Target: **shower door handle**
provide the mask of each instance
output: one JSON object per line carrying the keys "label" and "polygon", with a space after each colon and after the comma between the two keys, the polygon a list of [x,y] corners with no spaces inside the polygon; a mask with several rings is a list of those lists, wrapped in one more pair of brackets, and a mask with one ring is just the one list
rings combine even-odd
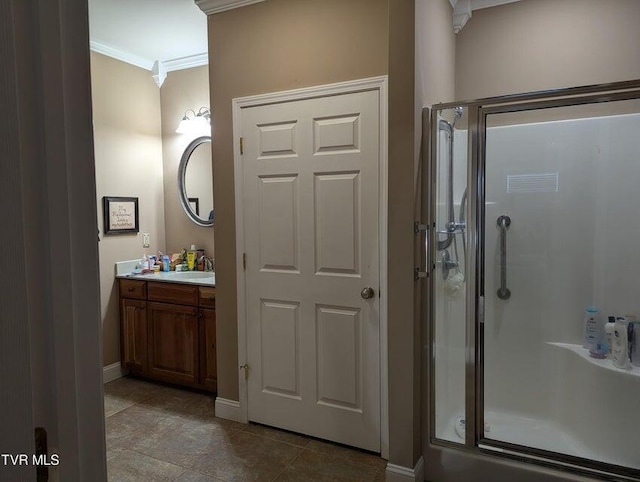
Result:
{"label": "shower door handle", "polygon": [[499,299],[506,300],[510,298],[511,294],[510,290],[507,287],[506,262],[507,264],[506,255],[506,238],[507,230],[511,223],[510,216],[503,215],[498,217],[497,224],[500,231],[500,287],[497,291],[497,295]]}
{"label": "shower door handle", "polygon": [[416,281],[429,276],[429,234],[429,226],[426,224],[422,224],[418,222],[414,222],[414,232],[417,236],[421,236],[422,232],[425,235],[424,246],[425,268],[424,271],[420,269],[420,267],[415,268],[414,274],[414,278]]}

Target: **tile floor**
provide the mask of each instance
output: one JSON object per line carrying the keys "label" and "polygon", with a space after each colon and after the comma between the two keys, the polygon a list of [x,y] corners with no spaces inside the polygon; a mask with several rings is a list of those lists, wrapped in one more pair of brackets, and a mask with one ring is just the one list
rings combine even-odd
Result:
{"label": "tile floor", "polygon": [[110,482],[133,481],[140,482],[172,481],[181,482],[247,481],[384,481],[385,461],[375,455],[291,433],[253,424],[246,425],[214,417],[213,398],[209,395],[129,378],[122,378],[105,385],[105,405],[108,478]]}

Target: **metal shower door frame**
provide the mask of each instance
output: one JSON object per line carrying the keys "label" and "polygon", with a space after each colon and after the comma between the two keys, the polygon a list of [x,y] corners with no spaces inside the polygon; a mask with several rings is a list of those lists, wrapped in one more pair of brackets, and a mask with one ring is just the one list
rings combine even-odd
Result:
{"label": "metal shower door frame", "polygon": [[[428,107],[423,110],[422,160],[429,160],[422,178],[422,222],[429,227],[426,236],[424,262],[430,274],[422,285],[424,338],[424,404],[427,408],[424,426],[423,452],[425,459],[426,479],[435,482],[456,482],[470,480],[537,482],[584,481],[599,478],[607,480],[640,481],[640,471],[624,467],[484,438],[484,269],[486,142],[486,120],[488,115],[627,100],[640,99],[640,80],[630,81],[537,92],[434,105],[429,116]],[[435,362],[433,349],[435,310],[433,295],[437,237],[435,226],[436,214],[437,153],[438,113],[444,109],[452,109],[461,106],[467,109],[468,128],[467,185],[468,189],[467,246],[465,269],[467,276],[466,304],[465,385],[465,445],[435,438]]]}

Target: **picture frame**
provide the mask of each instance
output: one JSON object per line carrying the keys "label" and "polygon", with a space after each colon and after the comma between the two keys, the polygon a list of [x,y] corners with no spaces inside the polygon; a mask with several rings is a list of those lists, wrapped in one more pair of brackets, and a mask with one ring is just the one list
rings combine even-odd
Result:
{"label": "picture frame", "polygon": [[104,227],[104,234],[116,234],[139,233],[139,220],[138,197],[123,197],[103,196],[103,203]]}

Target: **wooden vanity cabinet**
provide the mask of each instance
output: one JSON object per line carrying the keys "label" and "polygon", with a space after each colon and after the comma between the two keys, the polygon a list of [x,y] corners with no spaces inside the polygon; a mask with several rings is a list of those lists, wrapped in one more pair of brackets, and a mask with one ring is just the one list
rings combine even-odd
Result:
{"label": "wooden vanity cabinet", "polygon": [[122,362],[133,374],[159,380],[213,391],[217,391],[216,345],[215,287],[186,284],[120,279],[121,330]]}
{"label": "wooden vanity cabinet", "polygon": [[216,313],[214,309],[209,309],[201,308],[199,313],[200,327],[200,349],[204,356],[200,357],[200,363],[201,383],[208,389],[212,391],[217,391],[216,337]]}
{"label": "wooden vanity cabinet", "polygon": [[120,300],[121,330],[121,355],[123,367],[134,373],[145,373],[147,369],[147,343],[146,282],[139,280],[120,280],[119,286]]}
{"label": "wooden vanity cabinet", "polygon": [[148,309],[148,355],[149,375],[165,381],[195,385],[199,384],[199,337],[198,308],[167,303],[149,302]]}
{"label": "wooden vanity cabinet", "polygon": [[147,324],[146,301],[140,300],[123,298],[120,303],[121,307],[121,339],[122,363],[123,367],[135,373],[145,373],[147,368]]}

